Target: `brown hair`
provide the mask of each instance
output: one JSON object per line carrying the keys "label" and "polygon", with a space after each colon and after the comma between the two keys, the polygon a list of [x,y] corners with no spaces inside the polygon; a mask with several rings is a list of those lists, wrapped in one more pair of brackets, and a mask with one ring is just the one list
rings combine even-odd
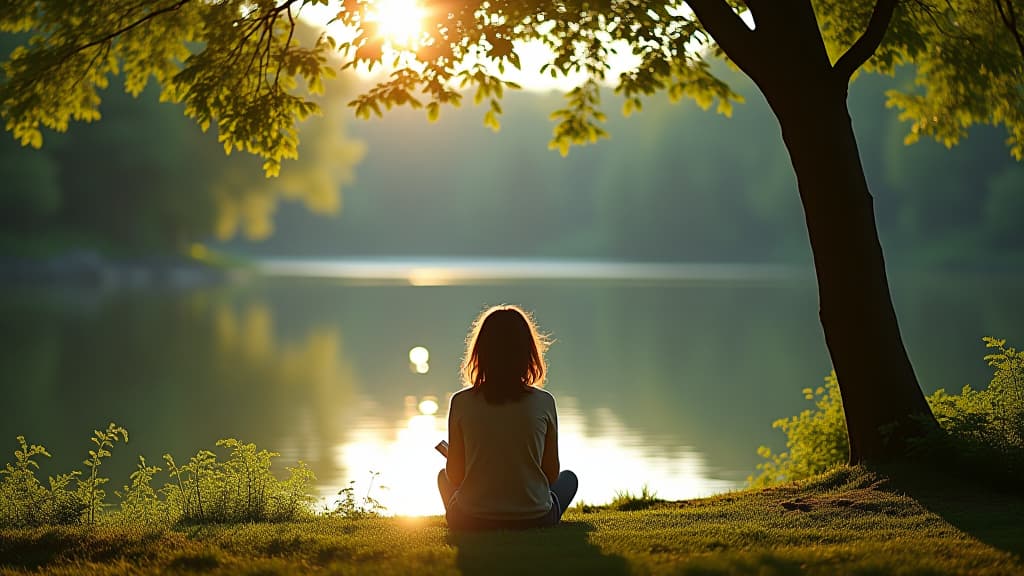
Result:
{"label": "brown hair", "polygon": [[499,305],[487,309],[478,316],[467,338],[467,347],[461,370],[465,383],[482,392],[489,403],[501,403],[519,398],[533,386],[542,387],[545,377],[546,367],[543,355],[549,343],[546,337],[540,334],[530,316],[516,305]]}

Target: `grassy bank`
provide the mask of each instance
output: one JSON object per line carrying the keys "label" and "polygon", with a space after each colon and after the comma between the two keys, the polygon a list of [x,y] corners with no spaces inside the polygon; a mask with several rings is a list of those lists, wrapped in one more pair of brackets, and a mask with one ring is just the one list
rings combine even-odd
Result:
{"label": "grassy bank", "polygon": [[878,473],[859,468],[842,468],[803,482],[685,502],[644,503],[641,510],[575,508],[568,513],[562,526],[543,530],[462,535],[450,535],[442,518],[323,518],[279,524],[229,524],[150,531],[112,526],[46,528],[0,531],[0,573],[19,574],[39,571],[66,574],[142,574],[198,572],[224,574],[374,574],[511,574],[515,573],[602,574],[649,573],[791,573],[934,574],[939,573],[1024,574],[1024,497],[947,487],[909,487]]}

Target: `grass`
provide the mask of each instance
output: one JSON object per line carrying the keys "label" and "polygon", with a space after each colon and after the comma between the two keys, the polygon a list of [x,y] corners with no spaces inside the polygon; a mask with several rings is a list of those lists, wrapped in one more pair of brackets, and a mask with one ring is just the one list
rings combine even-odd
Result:
{"label": "grass", "polygon": [[[628,511],[641,510],[649,508],[664,501],[657,498],[656,492],[651,490],[647,484],[643,485],[639,494],[634,494],[628,491],[617,491],[613,496],[613,500],[605,507],[615,510]],[[582,507],[586,510],[586,504]]]}
{"label": "grass", "polygon": [[0,531],[0,573],[115,574],[200,573],[225,574],[508,574],[535,573],[580,574],[731,574],[849,573],[854,574],[1024,574],[1024,497],[916,484],[899,487],[889,476],[862,468],[841,468],[803,482],[685,502],[661,502],[650,496],[640,510],[571,508],[560,527],[530,531],[451,535],[442,518],[318,518],[304,522],[197,526],[153,531],[112,526],[32,529]]}

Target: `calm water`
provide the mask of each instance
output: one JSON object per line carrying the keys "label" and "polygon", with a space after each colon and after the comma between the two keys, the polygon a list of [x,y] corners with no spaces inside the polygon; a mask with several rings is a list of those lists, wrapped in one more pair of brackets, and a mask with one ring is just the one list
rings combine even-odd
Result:
{"label": "calm water", "polygon": [[[755,468],[759,443],[779,448],[785,439],[769,425],[777,418],[794,414],[806,406],[799,390],[819,383],[830,367],[817,319],[813,279],[781,269],[726,266],[625,267],[590,263],[371,263],[277,262],[266,265],[273,275],[210,288],[0,289],[3,418],[0,422],[1,461],[10,461],[17,433],[48,447],[55,457],[42,468],[45,475],[81,464],[91,431],[113,419],[130,430],[130,444],[116,447],[109,469],[114,487],[124,484],[140,453],[155,463],[168,451],[180,461],[230,435],[281,452],[278,468],[305,459],[318,475],[318,490],[328,498],[353,479],[363,491],[374,471],[386,489],[372,492],[395,514],[441,513],[433,479],[444,460],[431,447],[445,436],[446,398],[458,388],[457,369],[468,324],[487,305],[513,301],[533,310],[543,329],[553,336],[548,387],[559,403],[562,464],[581,476],[580,499],[594,504],[610,500],[616,491],[652,487],[662,498],[681,499],[739,488]],[[1019,298],[1024,279],[897,278],[893,289],[907,344],[926,391],[988,382],[980,337],[991,333],[1024,348],[1024,311],[1011,303]],[[407,357],[416,345],[429,349],[429,371],[419,375]],[[431,400],[441,407],[432,415]]]}

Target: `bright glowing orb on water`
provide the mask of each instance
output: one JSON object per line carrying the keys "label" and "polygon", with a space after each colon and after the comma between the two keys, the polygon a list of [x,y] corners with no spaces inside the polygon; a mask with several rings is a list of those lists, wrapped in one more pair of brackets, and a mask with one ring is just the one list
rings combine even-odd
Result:
{"label": "bright glowing orb on water", "polygon": [[408,356],[410,363],[417,365],[427,363],[429,360],[429,351],[425,347],[419,346],[410,349]]}
{"label": "bright glowing orb on water", "polygon": [[436,414],[439,408],[437,401],[434,399],[429,397],[424,399],[419,403],[418,408],[421,414],[426,415],[432,415]]}
{"label": "bright glowing orb on water", "polygon": [[426,374],[429,370],[429,366],[428,362],[429,358],[429,352],[425,347],[417,346],[409,350],[410,367],[416,374]]}
{"label": "bright glowing orb on water", "polygon": [[423,21],[427,13],[417,0],[377,0],[367,14],[367,21],[374,22],[377,26],[377,35],[397,46],[414,48],[423,29]]}

